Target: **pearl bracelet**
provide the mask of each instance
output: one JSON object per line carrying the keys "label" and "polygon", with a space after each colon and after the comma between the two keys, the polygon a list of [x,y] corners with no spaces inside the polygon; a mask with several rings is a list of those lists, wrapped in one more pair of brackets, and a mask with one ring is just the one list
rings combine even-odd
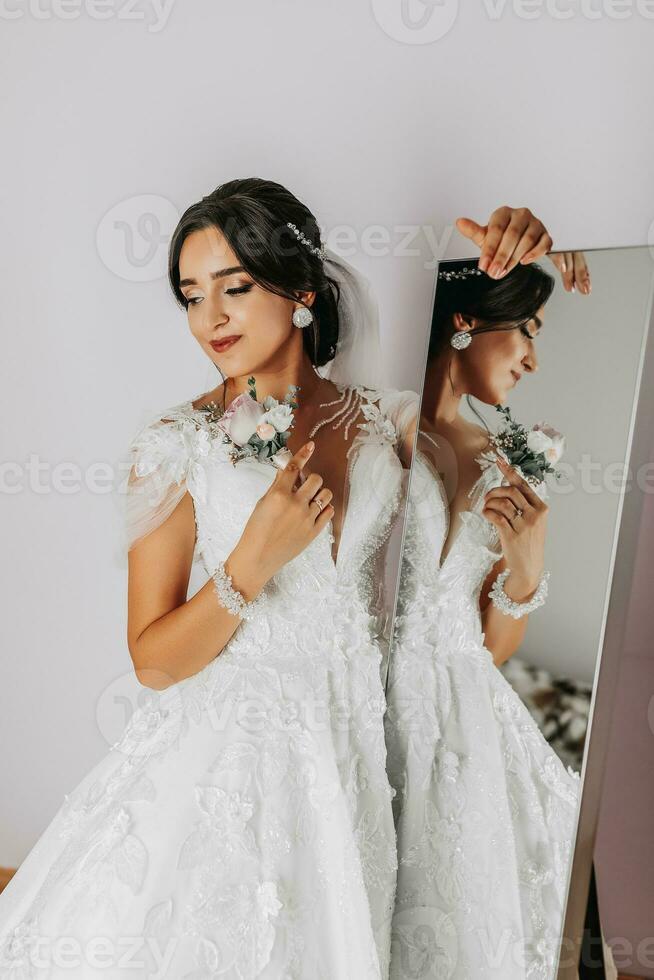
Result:
{"label": "pearl bracelet", "polygon": [[212,575],[216,593],[221,603],[229,612],[246,620],[251,620],[258,611],[263,602],[263,592],[251,601],[247,602],[242,594],[232,586],[232,576],[226,572],[224,562],[220,562]]}
{"label": "pearl bracelet", "polygon": [[542,575],[536,592],[529,601],[520,603],[513,600],[506,594],[503,588],[504,582],[510,573],[510,569],[506,569],[497,576],[489,593],[489,597],[495,606],[503,613],[511,616],[516,619],[521,618],[545,603],[548,592],[548,582],[550,575],[550,571],[544,571]]}

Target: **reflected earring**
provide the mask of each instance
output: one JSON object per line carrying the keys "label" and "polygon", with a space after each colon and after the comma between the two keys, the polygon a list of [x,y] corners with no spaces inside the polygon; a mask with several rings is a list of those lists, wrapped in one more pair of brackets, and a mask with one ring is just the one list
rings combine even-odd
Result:
{"label": "reflected earring", "polygon": [[462,350],[466,348],[471,344],[472,340],[471,332],[466,330],[467,331],[456,331],[454,335],[451,338],[450,343],[453,348],[457,350]]}
{"label": "reflected earring", "polygon": [[294,325],[299,328],[304,328],[310,325],[313,321],[313,315],[310,309],[306,307],[300,307],[294,311],[292,319]]}

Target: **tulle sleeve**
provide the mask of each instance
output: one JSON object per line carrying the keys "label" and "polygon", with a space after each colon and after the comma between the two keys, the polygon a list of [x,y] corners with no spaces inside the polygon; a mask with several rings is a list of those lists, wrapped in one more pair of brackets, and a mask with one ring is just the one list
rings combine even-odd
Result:
{"label": "tulle sleeve", "polygon": [[148,421],[135,435],[129,445],[121,469],[126,475],[122,488],[123,551],[124,555],[146,536],[162,524],[172,512],[188,490],[199,500],[206,500],[206,477],[202,462],[210,447],[209,434],[198,413],[187,403],[183,403]]}
{"label": "tulle sleeve", "polygon": [[417,392],[408,389],[404,390],[389,389],[383,392],[378,403],[381,413],[391,420],[396,432],[398,446],[402,443],[408,434],[416,431],[418,411],[420,397]]}

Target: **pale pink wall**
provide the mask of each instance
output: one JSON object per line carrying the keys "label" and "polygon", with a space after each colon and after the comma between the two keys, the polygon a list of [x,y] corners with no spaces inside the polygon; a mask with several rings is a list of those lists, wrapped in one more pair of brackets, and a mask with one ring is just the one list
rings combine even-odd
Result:
{"label": "pale pink wall", "polygon": [[603,789],[595,854],[600,906],[605,936],[613,948],[617,966],[623,972],[654,979],[654,587],[654,493],[645,496],[640,529],[635,578],[630,605],[629,623],[622,658]]}

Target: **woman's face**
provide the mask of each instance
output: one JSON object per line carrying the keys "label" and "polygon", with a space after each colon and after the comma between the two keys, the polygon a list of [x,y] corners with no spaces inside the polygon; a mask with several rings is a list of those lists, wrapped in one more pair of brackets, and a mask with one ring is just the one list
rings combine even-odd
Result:
{"label": "woman's face", "polygon": [[[488,405],[504,404],[508,396],[524,374],[538,369],[535,341],[543,321],[545,307],[541,307],[529,321],[509,330],[495,330],[477,334],[473,328],[481,324],[473,318],[468,320],[472,325],[472,342],[468,347],[456,353],[457,363],[457,387],[467,394],[471,394]],[[455,325],[463,322],[457,313],[454,319]]]}
{"label": "woman's face", "polygon": [[[205,353],[218,367],[224,376],[235,377],[280,370],[291,361],[303,354],[302,332],[292,324],[292,315],[298,304],[261,288],[241,267],[239,260],[219,229],[212,227],[193,231],[184,241],[179,258],[180,289],[188,301],[187,314],[191,331]],[[313,301],[315,293],[304,293],[303,297],[309,306]]]}

